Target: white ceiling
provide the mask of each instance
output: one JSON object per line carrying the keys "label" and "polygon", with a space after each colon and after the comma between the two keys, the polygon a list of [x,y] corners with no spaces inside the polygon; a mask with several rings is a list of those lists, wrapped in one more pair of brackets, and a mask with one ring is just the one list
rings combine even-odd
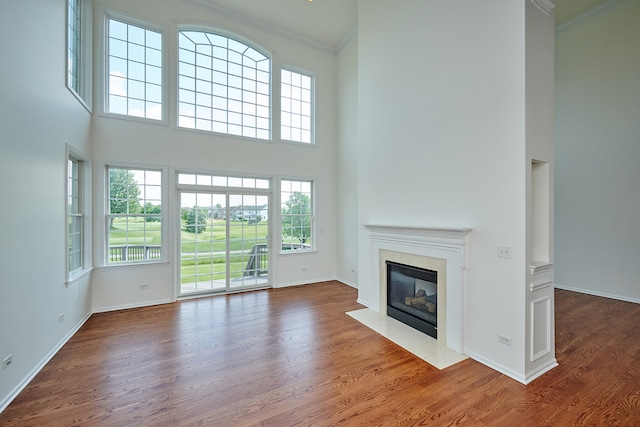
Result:
{"label": "white ceiling", "polygon": [[[311,2],[307,0],[181,0],[186,2],[203,6],[263,28],[271,32],[275,32],[307,42],[329,51],[335,51],[341,47],[342,43],[350,38],[357,28],[357,0],[315,0]],[[620,0],[552,0],[556,4],[555,13],[557,26],[605,5],[615,3]]]}
{"label": "white ceiling", "polygon": [[234,15],[238,18],[274,31],[310,42],[328,50],[335,51],[347,39],[354,33],[357,26],[357,0],[315,0],[311,2],[307,0],[185,0],[190,3],[204,3],[224,13]]}
{"label": "white ceiling", "polygon": [[556,6],[555,11],[555,24],[558,26],[579,16],[583,15],[604,5],[607,3],[614,3],[609,0],[553,0]]}

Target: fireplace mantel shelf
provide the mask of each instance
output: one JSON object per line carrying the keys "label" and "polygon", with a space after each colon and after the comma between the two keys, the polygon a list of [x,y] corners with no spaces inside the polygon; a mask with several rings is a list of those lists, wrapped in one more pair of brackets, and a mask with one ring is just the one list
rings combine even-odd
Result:
{"label": "fireplace mantel shelf", "polygon": [[469,227],[435,227],[413,226],[378,225],[372,224],[365,224],[364,226],[371,232],[383,234],[400,235],[417,236],[438,238],[458,240],[463,240],[468,233],[473,229]]}

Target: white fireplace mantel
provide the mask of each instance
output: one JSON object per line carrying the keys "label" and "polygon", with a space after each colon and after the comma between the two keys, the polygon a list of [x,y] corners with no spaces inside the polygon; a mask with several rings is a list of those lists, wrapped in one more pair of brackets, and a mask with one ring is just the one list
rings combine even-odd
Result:
{"label": "white fireplace mantel", "polygon": [[369,286],[374,287],[368,293],[373,299],[369,308],[382,313],[386,312],[386,284],[381,281],[380,276],[381,266],[380,255],[381,251],[389,251],[440,259],[446,261],[446,339],[445,345],[459,353],[464,353],[464,276],[463,271],[466,267],[466,236],[473,229],[468,227],[427,227],[383,225],[368,224],[363,226],[368,230],[371,253],[371,264]]}

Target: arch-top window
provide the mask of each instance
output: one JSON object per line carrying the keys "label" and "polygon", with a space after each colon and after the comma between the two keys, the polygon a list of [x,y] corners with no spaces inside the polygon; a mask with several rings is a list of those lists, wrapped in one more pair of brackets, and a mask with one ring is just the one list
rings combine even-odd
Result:
{"label": "arch-top window", "polygon": [[271,62],[269,57],[244,43],[223,35],[200,31],[179,31],[178,125],[182,127],[262,139],[271,139],[270,118],[270,78]]}

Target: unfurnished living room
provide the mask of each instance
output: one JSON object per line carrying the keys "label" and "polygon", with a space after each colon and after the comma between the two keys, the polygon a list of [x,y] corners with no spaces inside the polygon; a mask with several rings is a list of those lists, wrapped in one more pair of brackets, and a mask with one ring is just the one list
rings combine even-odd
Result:
{"label": "unfurnished living room", "polygon": [[640,0],[70,0],[30,0],[1,3],[0,67],[2,212],[0,327],[0,426],[333,426],[452,425],[483,426],[640,426],[640,286],[635,271],[639,251],[640,177]]}

